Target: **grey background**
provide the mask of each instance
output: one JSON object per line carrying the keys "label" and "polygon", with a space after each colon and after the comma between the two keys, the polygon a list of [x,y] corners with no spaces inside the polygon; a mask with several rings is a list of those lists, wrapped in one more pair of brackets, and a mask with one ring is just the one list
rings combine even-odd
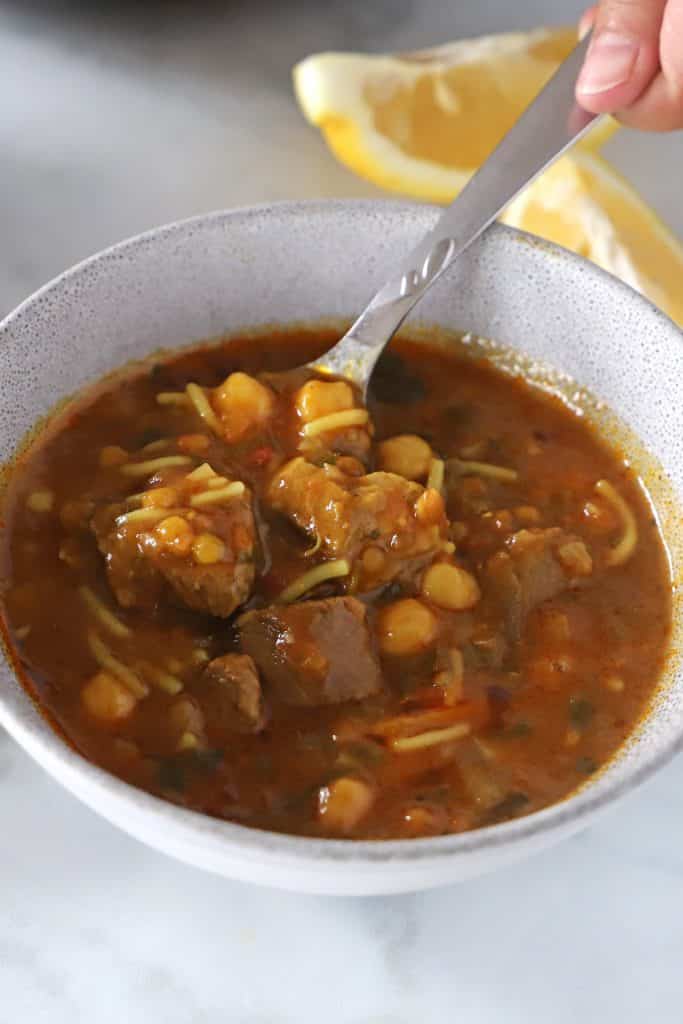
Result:
{"label": "grey background", "polygon": [[[311,52],[327,49],[385,50],[420,47],[471,34],[573,22],[583,6],[573,0],[336,0],[234,0],[230,2],[73,2],[41,0],[1,0],[0,5],[0,233],[0,311],[6,311],[38,285],[78,259],[141,229],[211,209],[278,198],[374,195],[376,190],[337,165],[296,107],[290,84],[291,65]],[[617,165],[682,235],[683,217],[678,173],[683,149],[680,136],[645,137],[624,131],[608,148]]]}

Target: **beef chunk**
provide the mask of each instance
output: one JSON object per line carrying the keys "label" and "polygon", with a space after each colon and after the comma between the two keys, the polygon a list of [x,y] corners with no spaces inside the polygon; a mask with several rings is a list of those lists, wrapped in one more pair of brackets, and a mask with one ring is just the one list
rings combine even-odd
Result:
{"label": "beef chunk", "polygon": [[165,597],[171,596],[191,609],[227,618],[249,597],[254,580],[256,533],[249,489],[239,482],[232,483],[218,476],[208,467],[184,476],[176,472],[142,493],[143,507],[138,509],[122,504],[105,506],[96,512],[92,524],[100,550],[104,554],[109,582],[119,603],[124,607],[152,608]]}
{"label": "beef chunk", "polygon": [[262,730],[265,722],[264,702],[257,670],[252,658],[246,655],[226,654],[211,661],[205,670],[200,687],[200,694],[210,728],[245,733],[256,733]]}
{"label": "beef chunk", "polygon": [[[508,539],[505,551],[497,552],[487,563],[485,575],[489,594],[502,605],[508,638],[514,641],[520,638],[527,617],[535,608],[573,586],[580,575],[587,575],[590,570],[578,572],[566,555],[567,550],[573,551],[578,545],[585,550],[583,543],[559,528],[521,530]],[[586,552],[589,566],[591,558]]]}
{"label": "beef chunk", "polygon": [[250,595],[254,577],[254,563],[252,557],[249,561],[229,560],[229,556],[215,565],[197,565],[187,561],[174,564],[168,559],[159,559],[160,571],[171,586],[177,599],[191,609],[227,619]]}
{"label": "beef chunk", "polygon": [[378,661],[371,644],[364,605],[353,597],[337,597],[287,606],[274,606],[246,613],[238,620],[242,649],[252,657],[264,679],[280,700],[290,704],[312,706],[338,703],[349,700],[359,700],[378,692],[383,685]]}
{"label": "beef chunk", "polygon": [[349,475],[334,465],[315,466],[301,458],[295,458],[283,466],[271,481],[266,498],[273,508],[283,513],[314,541],[320,540],[323,552],[334,559],[345,558],[351,563],[351,588],[362,592],[387,583],[404,575],[409,575],[430,562],[441,549],[446,536],[447,524],[443,502],[437,491],[427,491],[420,484],[389,472],[376,472],[358,477]]}

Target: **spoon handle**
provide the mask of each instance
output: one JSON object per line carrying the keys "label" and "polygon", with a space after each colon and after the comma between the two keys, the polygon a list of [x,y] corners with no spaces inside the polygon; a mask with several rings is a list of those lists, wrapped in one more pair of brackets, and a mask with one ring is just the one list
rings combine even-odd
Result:
{"label": "spoon handle", "polygon": [[588,36],[579,43],[482,166],[438,220],[435,226],[406,258],[393,277],[374,297],[343,338],[317,365],[331,372],[350,377],[365,391],[373,368],[383,349],[415,304],[446,269],[496,218],[516,195],[587,131],[596,117],[576,105],[575,86],[589,43]]}

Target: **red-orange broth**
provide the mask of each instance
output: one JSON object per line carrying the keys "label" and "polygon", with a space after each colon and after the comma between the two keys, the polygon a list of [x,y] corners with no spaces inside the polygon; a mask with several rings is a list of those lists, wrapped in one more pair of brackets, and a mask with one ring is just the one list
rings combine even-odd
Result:
{"label": "red-orange broth", "polygon": [[662,539],[643,490],[622,457],[558,399],[477,359],[407,340],[395,341],[378,370],[368,412],[346,384],[279,372],[301,364],[333,341],[320,333],[252,337],[174,354],[75,400],[43,430],[10,473],[2,533],[5,628],[12,655],[26,685],[54,725],[82,755],[132,784],[183,806],[253,827],[312,836],[399,838],[459,832],[535,811],[567,795],[610,759],[642,716],[657,684],[670,631],[671,587]]}

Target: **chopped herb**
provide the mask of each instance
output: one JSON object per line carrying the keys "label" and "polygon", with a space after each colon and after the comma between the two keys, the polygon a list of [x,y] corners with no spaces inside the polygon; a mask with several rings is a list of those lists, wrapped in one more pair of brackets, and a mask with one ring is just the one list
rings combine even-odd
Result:
{"label": "chopped herb", "polygon": [[160,760],[158,770],[158,779],[160,788],[182,792],[186,787],[193,774],[207,775],[215,771],[223,756],[222,752],[218,750],[188,750]]}
{"label": "chopped herb", "polygon": [[311,462],[321,468],[328,464],[334,465],[337,461],[338,455],[331,452],[323,452],[323,453],[310,459]]}
{"label": "chopped herb", "polygon": [[385,756],[385,750],[377,743],[373,741],[358,741],[346,745],[340,754],[340,758],[348,756],[351,759],[367,765],[375,764],[383,760]]}
{"label": "chopped herb", "polygon": [[416,802],[423,803],[443,804],[449,800],[452,794],[451,785],[444,783],[431,787],[427,790],[420,791],[415,797]]}
{"label": "chopped herb", "polygon": [[509,705],[511,698],[511,692],[505,688],[499,685],[491,685],[487,687],[487,695],[490,703],[500,709],[507,707]]}
{"label": "chopped herb", "polygon": [[482,824],[493,824],[514,817],[522,811],[529,802],[529,797],[523,792],[514,791],[509,793],[497,804],[489,810],[482,820]]}
{"label": "chopped herb", "polygon": [[594,705],[586,698],[572,696],[569,702],[569,716],[571,723],[575,728],[580,729],[584,728],[592,718],[595,710]]}
{"label": "chopped herb", "polygon": [[160,761],[158,769],[158,781],[161,788],[168,790],[183,791],[186,783],[186,774],[185,767],[178,757],[170,757]]}
{"label": "chopped herb", "polygon": [[223,758],[222,751],[215,749],[210,749],[206,750],[193,750],[189,752],[192,768],[205,774],[209,774],[216,770]]}
{"label": "chopped herb", "polygon": [[533,731],[533,727],[526,721],[518,721],[510,726],[507,731],[507,735],[514,738],[521,738],[530,735]]}
{"label": "chopped herb", "polygon": [[393,581],[384,588],[380,596],[382,601],[393,602],[402,596],[404,592],[403,585],[399,582]]}
{"label": "chopped herb", "polygon": [[296,737],[296,744],[300,749],[307,750],[320,750],[329,744],[329,737],[316,732],[299,732]]}
{"label": "chopped herb", "polygon": [[372,529],[367,535],[367,539],[372,540],[376,540],[381,537],[381,533],[379,529]]}
{"label": "chopped herb", "polygon": [[598,767],[597,763],[591,758],[586,756],[578,757],[576,764],[576,769],[583,774],[590,775],[596,771]]}

